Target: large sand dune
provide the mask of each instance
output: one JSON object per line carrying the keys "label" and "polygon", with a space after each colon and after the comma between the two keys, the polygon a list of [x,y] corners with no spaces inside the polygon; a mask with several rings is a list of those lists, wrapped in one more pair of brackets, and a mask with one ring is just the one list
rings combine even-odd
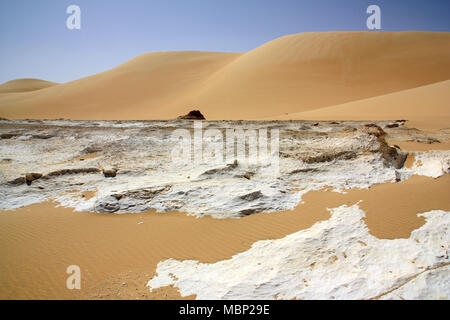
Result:
{"label": "large sand dune", "polygon": [[305,33],[283,37],[265,44],[248,53],[166,52],[144,54],[126,63],[108,71],[74,81],[30,92],[12,93],[0,93],[0,116],[11,118],[128,119],[162,119],[173,118],[188,111],[194,107],[199,108],[208,119],[254,119],[312,110],[401,91],[450,79],[450,33],[414,32],[327,32],[323,33]]}
{"label": "large sand dune", "polygon": [[[325,33],[308,33],[283,37],[268,43],[242,56],[221,71],[198,96],[198,104],[212,118],[231,117],[247,119],[260,115],[269,117],[277,114],[310,110],[375,96],[415,87],[450,78],[450,34],[413,32],[401,33],[343,32],[329,32]],[[214,106],[211,111],[207,109],[209,105]]]}

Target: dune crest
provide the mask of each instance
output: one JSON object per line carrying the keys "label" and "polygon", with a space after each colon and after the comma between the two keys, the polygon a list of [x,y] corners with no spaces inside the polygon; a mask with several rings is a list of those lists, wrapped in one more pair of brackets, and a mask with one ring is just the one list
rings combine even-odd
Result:
{"label": "dune crest", "polygon": [[34,91],[57,85],[58,83],[48,81],[39,79],[25,78],[23,79],[19,79],[8,81],[0,85],[0,93],[28,92]]}

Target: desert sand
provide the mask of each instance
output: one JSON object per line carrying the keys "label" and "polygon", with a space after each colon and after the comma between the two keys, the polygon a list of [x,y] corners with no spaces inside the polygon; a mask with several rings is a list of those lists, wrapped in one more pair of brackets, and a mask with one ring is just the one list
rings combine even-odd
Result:
{"label": "desert sand", "polygon": [[32,92],[0,94],[0,116],[10,118],[129,119],[172,119],[193,109],[200,109],[207,119],[213,120],[234,119],[261,119],[333,106],[445,81],[450,78],[450,33],[416,32],[324,32],[320,33],[304,33],[277,38],[247,53],[179,52],[160,52],[141,55],[115,68],[95,75]]}
{"label": "desert sand", "polygon": [[316,110],[283,115],[275,118],[282,120],[293,119],[328,120],[358,120],[377,119],[381,120],[398,119],[408,119],[408,127],[430,130],[446,129],[450,128],[450,80],[380,96],[347,103],[330,107],[322,108]]}

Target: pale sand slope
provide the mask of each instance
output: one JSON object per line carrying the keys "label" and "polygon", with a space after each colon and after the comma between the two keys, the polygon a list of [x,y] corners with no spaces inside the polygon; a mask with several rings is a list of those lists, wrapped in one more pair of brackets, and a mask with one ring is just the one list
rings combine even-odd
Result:
{"label": "pale sand slope", "polygon": [[178,105],[192,92],[203,84],[204,79],[228,63],[240,54],[228,53],[194,52],[159,52],[141,55],[124,64],[105,72],[46,89],[25,94],[0,94],[0,115],[7,118],[58,118],[62,117],[74,119],[151,119],[166,116],[168,108]]}
{"label": "pale sand slope", "polygon": [[394,93],[352,102],[335,106],[310,111],[281,115],[275,118],[280,120],[295,119],[322,120],[387,120],[404,119],[409,120],[406,126],[422,129],[441,129],[450,127],[450,80]]}
{"label": "pale sand slope", "polygon": [[25,78],[23,79],[18,79],[9,81],[4,83],[0,85],[0,93],[26,92],[38,90],[56,85],[58,83],[37,79]]}
{"label": "pale sand slope", "polygon": [[24,94],[0,94],[0,116],[11,118],[57,118],[62,117],[76,119],[162,119],[173,118],[195,107],[201,110],[208,119],[252,119],[276,116],[281,114],[312,110],[417,87],[450,79],[450,33],[413,32],[325,32],[321,33],[305,33],[281,37],[244,54],[195,52],[169,52],[145,54],[109,71],[60,85]]}
{"label": "pale sand slope", "polygon": [[207,116],[215,118],[252,119],[256,117],[270,117],[285,113],[311,110],[416,87],[444,80],[450,79],[450,33],[403,32],[399,33],[371,32],[326,32],[324,33],[307,33],[282,37],[266,44],[240,57],[213,77],[206,88],[198,94],[196,101],[202,110],[205,109]]}

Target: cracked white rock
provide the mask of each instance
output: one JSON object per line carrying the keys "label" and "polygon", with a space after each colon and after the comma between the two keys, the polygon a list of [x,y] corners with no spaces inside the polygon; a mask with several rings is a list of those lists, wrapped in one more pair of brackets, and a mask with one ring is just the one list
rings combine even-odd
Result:
{"label": "cracked white rock", "polygon": [[[0,173],[0,209],[11,209],[47,200],[55,200],[78,211],[99,211],[119,213],[138,212],[154,209],[161,212],[177,210],[200,216],[210,215],[216,218],[227,218],[262,212],[273,212],[293,209],[301,200],[302,195],[309,191],[329,187],[341,193],[353,188],[366,188],[379,183],[408,179],[412,174],[423,174],[435,177],[448,172],[450,151],[416,154],[422,165],[399,169],[384,163],[380,142],[375,136],[356,130],[363,122],[340,122],[336,124],[323,123],[317,127],[306,121],[268,122],[210,121],[203,122],[204,128],[255,128],[278,128],[280,132],[280,171],[276,174],[267,174],[264,166],[251,159],[249,167],[218,165],[208,163],[181,165],[170,162],[170,152],[175,143],[170,134],[177,128],[192,129],[193,123],[188,121],[18,121],[0,121],[0,133],[13,133],[12,137],[0,145],[0,156],[12,160],[2,165]],[[100,169],[109,167],[118,169],[116,177],[106,179],[101,172],[59,175],[44,179],[49,173],[61,170]],[[12,186],[10,182],[23,176],[29,172],[41,172],[45,177],[33,182],[31,186],[16,184]],[[97,190],[95,196],[89,200],[80,196],[81,192]],[[260,192],[262,196],[255,199],[241,199],[243,195]],[[81,162],[77,159],[87,155]]]}
{"label": "cracked white rock", "polygon": [[428,176],[436,178],[450,172],[450,152],[446,150],[433,150],[426,152],[414,152],[415,161],[411,169],[414,172],[419,175]]}
{"label": "cracked white rock", "polygon": [[450,287],[447,282],[450,276],[448,267],[439,268],[449,263],[450,225],[450,212],[435,210],[422,214],[426,219],[426,224],[411,233],[410,238],[389,240],[379,239],[371,235],[363,221],[364,212],[356,205],[350,207],[342,206],[331,210],[332,214],[330,220],[319,222],[308,229],[300,231],[277,240],[267,240],[255,242],[248,251],[235,255],[231,259],[209,264],[196,261],[179,261],[171,259],[159,263],[157,267],[157,275],[147,283],[151,290],[172,284],[178,288],[182,296],[196,294],[198,299],[347,299],[393,298],[395,293],[404,298],[432,298],[437,297],[446,299],[450,298]]}

